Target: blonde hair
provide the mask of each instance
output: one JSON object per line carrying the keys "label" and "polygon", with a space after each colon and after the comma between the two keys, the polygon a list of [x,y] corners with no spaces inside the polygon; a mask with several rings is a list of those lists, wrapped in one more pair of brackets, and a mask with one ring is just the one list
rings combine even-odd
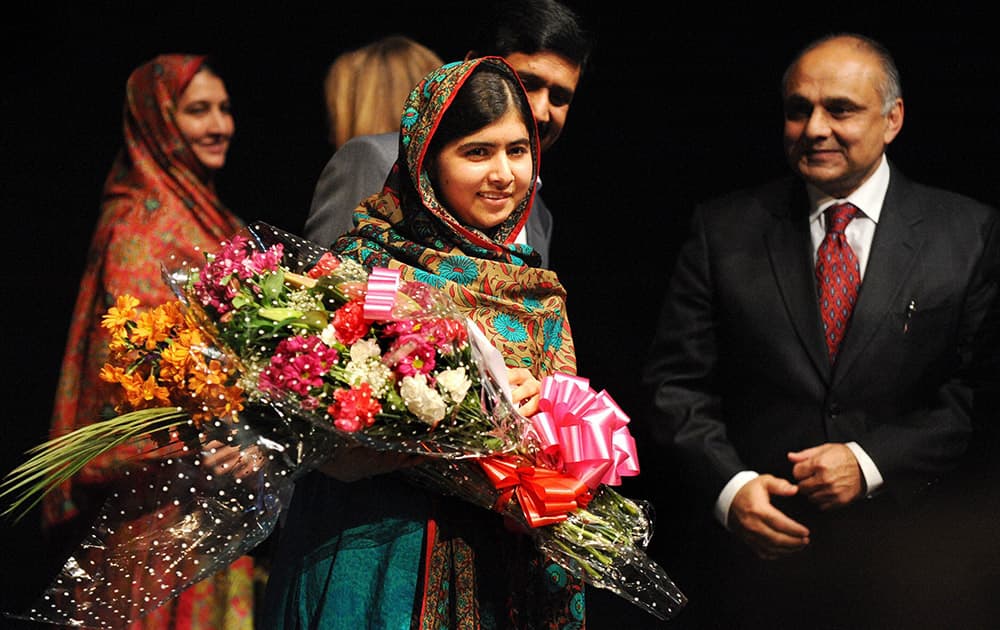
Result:
{"label": "blonde hair", "polygon": [[354,136],[398,131],[403,106],[410,91],[429,72],[443,65],[443,61],[430,49],[406,36],[390,35],[353,50],[342,53],[331,63],[324,82],[324,87],[328,116],[329,140],[335,149]]}

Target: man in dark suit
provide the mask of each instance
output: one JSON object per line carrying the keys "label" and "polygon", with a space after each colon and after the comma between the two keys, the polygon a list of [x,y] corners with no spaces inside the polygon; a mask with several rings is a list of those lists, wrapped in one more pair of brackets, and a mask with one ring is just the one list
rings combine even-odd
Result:
{"label": "man in dark suit", "polygon": [[694,211],[691,235],[679,254],[643,378],[653,392],[654,415],[647,429],[671,450],[686,471],[699,517],[711,515],[690,530],[699,542],[688,566],[672,574],[691,599],[686,619],[698,628],[868,628],[937,627],[916,620],[920,595],[940,591],[941,577],[920,572],[921,507],[930,487],[960,463],[971,435],[976,345],[998,290],[998,215],[994,209],[962,196],[909,181],[884,154],[902,127],[904,111],[898,72],[889,52],[869,38],[842,33],[809,44],[783,75],[784,145],[793,176],[703,204]]}
{"label": "man in dark suit", "polygon": [[[478,45],[467,54],[467,58],[490,55],[503,56],[515,70],[524,85],[538,126],[540,145],[543,152],[553,145],[562,132],[572,100],[590,54],[590,42],[578,16],[567,7],[553,0],[528,0],[523,2],[498,2],[481,21],[484,30],[477,35]],[[353,227],[352,214],[361,200],[379,191],[398,153],[398,132],[354,137],[337,150],[326,165],[317,184],[303,236],[325,246]],[[553,225],[552,215],[542,199],[539,187],[523,234],[518,236],[539,253],[544,268],[549,266],[549,254]]]}

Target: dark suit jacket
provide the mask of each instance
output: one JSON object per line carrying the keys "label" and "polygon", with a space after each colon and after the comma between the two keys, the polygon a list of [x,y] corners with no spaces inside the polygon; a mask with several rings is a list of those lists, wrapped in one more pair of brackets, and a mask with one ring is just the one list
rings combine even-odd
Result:
{"label": "dark suit jacket", "polygon": [[[696,485],[696,509],[706,516],[724,485],[741,469],[773,474],[794,481],[786,453],[829,442],[855,441],[870,455],[884,478],[884,490],[873,499],[859,501],[845,509],[821,513],[801,498],[776,504],[814,530],[812,547],[822,550],[830,541],[822,527],[835,519],[832,537],[845,533],[841,519],[853,517],[866,526],[910,503],[963,458],[972,428],[972,380],[968,379],[977,331],[997,293],[998,215],[992,208],[959,195],[913,183],[892,166],[890,182],[854,313],[834,366],[827,359],[817,301],[806,192],[800,180],[791,177],[703,204],[694,213],[690,238],[680,251],[643,377],[654,393],[654,413],[646,429],[683,462],[684,481]],[[828,548],[828,558],[852,551]],[[851,593],[869,590],[869,586],[846,587]],[[880,540],[872,549],[886,548]]]}
{"label": "dark suit jacket", "polygon": [[[398,155],[399,133],[390,133],[353,137],[336,151],[323,170],[318,181],[305,225],[304,236],[311,241],[327,246],[353,227],[353,213],[360,201],[381,190],[387,175]],[[549,267],[549,253],[553,224],[552,215],[537,193],[526,224],[526,239],[528,244],[540,254],[542,267]]]}

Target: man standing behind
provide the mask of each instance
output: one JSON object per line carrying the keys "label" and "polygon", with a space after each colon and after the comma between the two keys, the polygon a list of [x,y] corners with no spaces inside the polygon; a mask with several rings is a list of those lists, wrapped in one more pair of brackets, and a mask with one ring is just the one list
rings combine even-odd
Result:
{"label": "man standing behind", "polygon": [[884,152],[902,128],[904,109],[898,72],[891,56],[879,43],[858,35],[838,33],[811,43],[783,75],[784,145],[793,176],[707,203],[695,210],[690,238],[679,254],[643,379],[654,392],[654,417],[649,429],[688,469],[702,508],[722,525],[700,529],[710,543],[700,550],[704,585],[687,584],[692,617],[704,612],[702,628],[901,628],[915,594],[938,579],[913,567],[914,511],[929,486],[960,463],[972,430],[970,358],[986,312],[998,292],[998,216],[994,209],[957,194],[914,183],[889,162]]}
{"label": "man standing behind", "polygon": [[[562,132],[571,103],[590,54],[590,42],[578,16],[565,6],[553,0],[525,0],[506,2],[496,2],[491,14],[482,20],[485,30],[479,35],[476,47],[467,54],[467,58],[491,55],[503,56],[516,71],[526,90],[538,127],[540,144],[543,152],[553,145]],[[398,152],[399,133],[354,137],[335,152],[320,176],[305,225],[304,237],[326,246],[353,226],[353,212],[361,200],[380,190]],[[549,249],[553,225],[551,213],[537,193],[524,232],[518,237],[540,254],[542,267],[549,266]]]}

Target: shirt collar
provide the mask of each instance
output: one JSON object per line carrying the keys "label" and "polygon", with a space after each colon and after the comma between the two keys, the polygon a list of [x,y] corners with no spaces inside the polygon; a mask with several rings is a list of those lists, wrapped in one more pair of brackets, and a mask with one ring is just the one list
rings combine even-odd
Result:
{"label": "shirt collar", "polygon": [[890,170],[886,156],[883,152],[879,166],[873,174],[860,186],[845,198],[835,198],[825,194],[813,185],[807,183],[806,187],[810,202],[811,211],[809,216],[811,221],[817,220],[820,215],[829,207],[835,203],[850,202],[859,208],[865,216],[878,223],[884,200],[889,184]]}

